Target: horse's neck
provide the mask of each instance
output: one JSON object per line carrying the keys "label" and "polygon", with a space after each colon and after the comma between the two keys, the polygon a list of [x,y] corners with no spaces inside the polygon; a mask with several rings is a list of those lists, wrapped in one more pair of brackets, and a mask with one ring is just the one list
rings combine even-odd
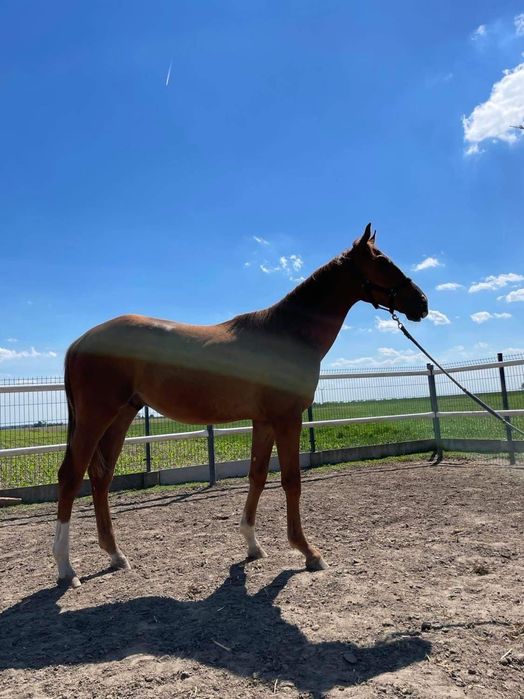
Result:
{"label": "horse's neck", "polygon": [[271,309],[282,331],[291,333],[319,354],[321,360],[332,346],[352,305],[361,298],[358,282],[351,278],[351,274],[347,264],[332,261],[319,269]]}

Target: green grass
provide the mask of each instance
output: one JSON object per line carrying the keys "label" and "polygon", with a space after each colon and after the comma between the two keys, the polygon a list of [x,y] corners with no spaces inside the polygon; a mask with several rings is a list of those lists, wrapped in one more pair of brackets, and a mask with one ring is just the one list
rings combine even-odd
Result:
{"label": "green grass", "polygon": [[[315,428],[316,451],[345,447],[410,441],[433,438],[433,427],[431,419],[407,419],[397,421]],[[314,419],[318,420],[425,412],[431,411],[428,397],[399,399],[329,403],[313,406]],[[56,475],[63,453],[49,454],[3,458],[0,467],[0,487],[5,488],[56,482]],[[195,464],[207,463],[207,439],[199,438],[194,440],[151,443],[152,470]],[[442,438],[506,439],[504,426],[490,416],[442,418],[441,423]],[[0,448],[11,448],[27,446],[64,443],[66,439],[65,424],[0,430]],[[248,458],[250,450],[250,434],[245,435],[217,436],[215,445],[216,461],[224,461]],[[145,470],[145,445],[130,445],[125,447],[117,465],[116,473],[121,474]],[[187,425],[162,418],[153,418],[150,422],[150,434],[190,431],[203,428],[197,425]],[[441,411],[481,409],[465,395],[439,397],[439,407]],[[524,408],[524,391],[510,392],[510,408]],[[144,419],[137,419],[130,428],[128,436],[142,436],[145,431]],[[482,399],[496,409],[502,408],[500,394],[481,394]],[[301,438],[301,451],[309,451],[309,431],[304,428]],[[524,429],[524,418],[516,418],[514,423]],[[234,424],[250,425],[249,420]]]}

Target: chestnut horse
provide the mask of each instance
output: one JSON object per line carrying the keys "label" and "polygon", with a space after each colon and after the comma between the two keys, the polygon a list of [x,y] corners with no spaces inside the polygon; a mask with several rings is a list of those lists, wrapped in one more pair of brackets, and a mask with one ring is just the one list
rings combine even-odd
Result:
{"label": "chestnut horse", "polygon": [[65,384],[69,407],[67,450],[59,472],[59,502],[53,551],[58,567],[59,577],[78,587],[79,581],[69,561],[69,524],[73,502],[87,469],[90,478],[100,546],[108,553],[114,568],[129,568],[128,561],[115,542],[108,502],[108,490],[127,430],[139,410],[146,404],[170,418],[187,423],[210,424],[251,418],[253,425],[249,488],[240,527],[252,559],[265,555],[255,536],[255,511],[266,480],[270,455],[276,442],[287,506],[287,531],[290,544],[304,554],[307,569],[318,570],[326,567],[319,550],[307,541],[302,528],[299,509],[300,490],[299,443],[303,412],[313,401],[322,359],[331,347],[351,306],[360,299],[404,313],[411,320],[420,320],[428,314],[427,297],[392,261],[377,249],[369,224],[361,238],[349,249],[320,268],[275,305],[211,326],[198,326],[133,315],[118,317],[91,329],[71,345],[65,358]]}

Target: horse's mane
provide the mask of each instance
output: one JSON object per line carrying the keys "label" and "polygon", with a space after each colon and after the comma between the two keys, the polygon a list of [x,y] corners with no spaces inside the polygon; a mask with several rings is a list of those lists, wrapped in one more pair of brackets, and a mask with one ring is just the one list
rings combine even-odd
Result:
{"label": "horse's mane", "polygon": [[304,319],[310,319],[315,300],[333,291],[333,275],[341,266],[350,261],[350,250],[344,252],[316,270],[278,302],[267,308],[239,315],[228,322],[229,327],[238,332],[246,331],[251,332],[263,331],[278,334],[282,331],[293,334],[303,335]]}

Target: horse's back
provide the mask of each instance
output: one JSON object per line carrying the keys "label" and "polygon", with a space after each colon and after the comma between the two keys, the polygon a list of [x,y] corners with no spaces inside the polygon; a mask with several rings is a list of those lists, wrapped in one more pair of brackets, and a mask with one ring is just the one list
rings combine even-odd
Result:
{"label": "horse's back", "polygon": [[316,384],[315,368],[306,368],[292,345],[284,339],[256,333],[236,332],[226,323],[208,326],[191,325],[142,316],[126,315],[107,321],[84,334],[70,349],[79,374],[92,377],[106,391],[109,385],[119,392],[119,399],[134,395],[161,412],[183,421],[196,423],[221,422],[243,418],[262,419],[280,403],[298,402],[308,405]]}

